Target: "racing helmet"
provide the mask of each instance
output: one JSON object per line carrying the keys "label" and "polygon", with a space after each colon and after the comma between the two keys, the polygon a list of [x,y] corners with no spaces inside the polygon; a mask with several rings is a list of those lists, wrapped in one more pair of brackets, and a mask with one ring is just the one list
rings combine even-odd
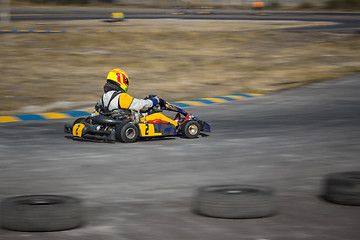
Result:
{"label": "racing helmet", "polygon": [[128,89],[129,85],[129,80],[127,75],[123,70],[119,69],[112,69],[114,70],[110,71],[107,77],[107,81],[109,81],[116,84],[117,85],[126,93]]}

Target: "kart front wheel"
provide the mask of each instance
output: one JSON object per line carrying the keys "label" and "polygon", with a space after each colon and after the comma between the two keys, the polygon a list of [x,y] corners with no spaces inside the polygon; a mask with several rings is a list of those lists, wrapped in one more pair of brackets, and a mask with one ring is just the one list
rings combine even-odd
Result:
{"label": "kart front wheel", "polygon": [[139,131],[137,127],[134,124],[128,123],[125,124],[121,124],[117,125],[116,130],[116,135],[115,133],[116,139],[117,140],[126,143],[131,143],[136,142],[139,136]]}
{"label": "kart front wheel", "polygon": [[189,120],[184,123],[182,127],[182,134],[187,138],[192,139],[197,138],[200,132],[200,125],[197,121]]}

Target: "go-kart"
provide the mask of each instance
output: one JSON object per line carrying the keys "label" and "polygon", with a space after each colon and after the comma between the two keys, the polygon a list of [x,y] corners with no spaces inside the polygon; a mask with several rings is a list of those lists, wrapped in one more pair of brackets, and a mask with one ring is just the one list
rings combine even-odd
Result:
{"label": "go-kart", "polygon": [[[127,143],[136,142],[138,139],[156,137],[177,136],[182,136],[191,139],[197,138],[201,131],[207,132],[211,131],[209,124],[201,120],[177,106],[171,104],[160,98],[160,104],[157,105],[145,111],[127,111],[120,109],[110,112],[106,112],[101,109],[101,106],[97,105],[96,104],[94,112],[90,117],[76,119],[72,124],[66,124],[64,128],[65,133],[71,134],[74,140],[88,140],[113,141],[119,141]],[[176,125],[161,119],[153,119],[148,121],[144,121],[143,115],[149,116],[156,113],[162,114],[163,111],[168,111],[177,113],[174,119],[178,125]]]}

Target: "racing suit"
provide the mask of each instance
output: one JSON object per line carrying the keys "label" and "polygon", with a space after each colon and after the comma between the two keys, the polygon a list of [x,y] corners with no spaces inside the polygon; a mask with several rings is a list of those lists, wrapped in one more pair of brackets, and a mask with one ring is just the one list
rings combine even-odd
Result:
{"label": "racing suit", "polygon": [[124,92],[114,90],[110,90],[112,91],[105,92],[102,97],[100,101],[101,105],[106,108],[110,111],[117,109],[125,109],[134,110],[136,111],[152,107],[158,103],[156,99],[151,100],[139,99],[131,97],[130,95]]}
{"label": "racing suit", "polygon": [[[126,93],[121,89],[115,89],[112,85],[106,84],[104,87],[104,93],[101,99],[100,98],[100,103],[103,107],[109,111],[112,111],[117,109],[132,110],[138,111],[144,109],[152,107],[159,103],[158,99],[154,98],[150,100],[151,99],[138,99],[133,97]],[[144,116],[139,120],[144,121],[148,121],[158,119],[168,122],[176,126],[178,126],[177,122],[171,119],[160,113],[155,113],[150,115]]]}

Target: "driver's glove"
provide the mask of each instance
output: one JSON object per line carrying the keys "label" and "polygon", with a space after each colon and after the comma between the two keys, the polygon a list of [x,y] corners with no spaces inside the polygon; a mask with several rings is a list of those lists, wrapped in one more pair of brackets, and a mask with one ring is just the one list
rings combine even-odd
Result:
{"label": "driver's glove", "polygon": [[158,96],[156,96],[156,95],[152,97],[151,101],[153,102],[153,106],[157,106],[155,105],[159,104],[160,100]]}
{"label": "driver's glove", "polygon": [[165,108],[166,106],[166,101],[164,99],[160,99],[160,106],[161,108]]}

